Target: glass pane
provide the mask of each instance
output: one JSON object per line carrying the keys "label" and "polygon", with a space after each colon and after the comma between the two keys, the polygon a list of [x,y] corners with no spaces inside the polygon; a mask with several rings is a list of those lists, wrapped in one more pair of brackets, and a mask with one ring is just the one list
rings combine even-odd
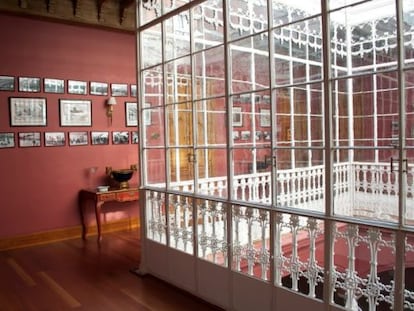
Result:
{"label": "glass pane", "polygon": [[224,74],[225,74],[223,63],[224,57],[224,49],[222,45],[205,51],[194,54],[194,72],[196,83],[196,89],[195,100],[213,97],[223,96],[225,92]]}
{"label": "glass pane", "polygon": [[323,155],[322,150],[300,149],[277,149],[275,153],[276,174],[275,178],[277,195],[277,206],[302,209],[317,212],[324,212],[324,197],[325,187],[324,178],[325,170],[323,164]]}
{"label": "glass pane", "polygon": [[193,214],[192,199],[183,196],[173,195],[169,195],[168,214],[169,218],[169,233],[170,241],[169,246],[175,249],[191,254],[194,252],[193,245]]}
{"label": "glass pane", "polygon": [[360,226],[342,223],[336,223],[332,233],[334,237],[333,268],[334,282],[331,297],[335,304],[342,306],[349,310],[393,310],[394,294],[395,238],[393,233],[388,231],[367,226]]}
{"label": "glass pane", "polygon": [[[169,12],[179,8],[188,3],[192,1],[190,0],[173,0],[175,1],[167,0],[161,0],[163,1],[158,1],[162,3],[162,9],[163,14],[165,14]],[[155,2],[159,2],[157,1],[152,1]]]}
{"label": "glass pane", "polygon": [[233,43],[230,48],[231,53],[232,83],[232,92],[236,93],[266,88],[270,86],[269,75],[268,39],[258,35],[256,36],[241,40]]}
{"label": "glass pane", "polygon": [[232,249],[233,255],[232,270],[257,278],[268,281],[270,276],[270,262],[271,258],[270,253],[270,212],[256,208],[250,208],[242,206],[234,206],[232,221],[233,225],[232,240]]}
{"label": "glass pane", "polygon": [[204,200],[197,200],[197,216],[198,214],[197,222],[198,226],[197,227],[198,232],[197,236],[198,240],[198,256],[203,259],[214,263],[214,264],[226,267],[228,266],[228,256],[227,247],[228,243],[227,238],[227,212],[226,207],[224,204],[216,202]]}
{"label": "glass pane", "polygon": [[191,100],[192,89],[191,86],[191,66],[190,57],[184,57],[168,63],[165,65],[167,76],[167,103],[177,103]]}
{"label": "glass pane", "polygon": [[190,51],[190,40],[188,39],[190,34],[189,15],[188,11],[185,11],[166,20],[165,23],[165,29],[164,33],[165,37],[166,45],[164,49],[165,53],[165,58],[168,62],[168,60],[178,58],[182,56],[188,55]]}
{"label": "glass pane", "polygon": [[150,104],[150,106],[160,106],[164,105],[164,98],[163,94],[164,90],[163,77],[163,71],[161,66],[142,71],[143,88],[142,90],[145,102]]}
{"label": "glass pane", "polygon": [[147,184],[153,186],[158,186],[164,188],[166,183],[165,160],[165,149],[144,149],[145,155],[145,164],[146,162],[145,171]]}
{"label": "glass pane", "polygon": [[161,25],[159,24],[156,25],[139,33],[141,36],[142,48],[142,56],[140,59],[142,68],[146,68],[162,63],[162,46]]}
{"label": "glass pane", "polygon": [[167,244],[166,233],[167,226],[166,217],[166,210],[165,197],[163,193],[156,192],[152,191],[145,191],[145,198],[146,199],[145,206],[145,212],[146,216],[145,218],[146,222],[145,226],[146,230],[146,235],[147,239],[156,241],[165,245]]}
{"label": "glass pane", "polygon": [[[336,52],[332,60],[339,65],[344,64],[343,70],[336,68],[333,72],[334,76],[343,75],[353,73],[367,73],[383,69],[396,68],[397,56],[397,45],[396,34],[397,30],[395,8],[395,0],[385,0],[380,2],[373,1],[369,1],[336,11],[331,14],[331,41]],[[351,63],[338,62],[344,53],[351,54]]]}
{"label": "glass pane", "polygon": [[194,31],[193,33],[195,45],[195,51],[204,50],[211,47],[222,44],[224,39],[223,17],[222,0],[209,0],[200,5],[196,6],[193,10],[193,25]]}
{"label": "glass pane", "polygon": [[236,39],[245,36],[264,31],[268,28],[267,21],[267,1],[249,1],[229,0],[229,18],[230,18],[229,22],[231,26],[228,28],[230,33],[230,40]]}
{"label": "glass pane", "polygon": [[197,112],[197,138],[196,145],[201,146],[216,146],[218,145],[225,146],[227,141],[226,114],[226,102],[224,98],[215,98],[217,99],[208,100],[197,102],[196,106]]}
{"label": "glass pane", "polygon": [[334,204],[335,214],[359,218],[394,222],[398,221],[398,185],[397,174],[398,166],[397,161],[398,155],[397,151],[382,154],[383,157],[390,156],[395,160],[392,165],[389,157],[387,162],[378,162],[374,159],[379,155],[374,149],[359,149],[355,151],[355,162],[335,162],[335,200]]}
{"label": "glass pane", "polygon": [[152,147],[158,146],[159,147],[164,147],[165,142],[164,137],[164,110],[160,107],[152,108],[149,103],[145,103],[142,111],[143,121],[143,126],[141,127],[144,132],[145,146]]}
{"label": "glass pane", "polygon": [[170,148],[168,151],[169,162],[168,175],[171,181],[170,188],[173,190],[188,192],[193,192],[194,190],[193,183],[194,185],[194,153],[192,148],[186,148]]}
{"label": "glass pane", "polygon": [[314,298],[323,299],[324,247],[323,239],[324,233],[324,222],[315,218],[301,217],[294,215],[275,213],[274,221],[275,235],[275,246],[274,250],[275,266],[275,282],[276,286],[281,286],[308,296]]}
{"label": "glass pane", "polygon": [[414,2],[410,0],[403,0],[403,20],[404,30],[403,28],[404,34],[404,49],[405,65],[410,67],[414,66],[413,60],[414,58],[414,48],[413,44],[414,40],[413,34],[414,36],[413,28],[414,30],[414,21],[413,17],[414,13]]}
{"label": "glass pane", "polygon": [[192,110],[192,104],[189,102],[185,103],[166,106],[167,114],[168,131],[169,135],[168,144],[170,146],[191,146],[193,143]]}
{"label": "glass pane", "polygon": [[273,16],[273,26],[276,26],[286,24],[300,20],[304,19],[310,16],[321,13],[321,0],[314,0],[304,1],[298,0],[294,1],[290,0],[272,0]]}
{"label": "glass pane", "polygon": [[228,164],[227,157],[227,153],[226,149],[197,149],[197,160],[195,164],[199,179],[198,180],[198,192],[202,194],[216,197],[225,198],[227,195],[227,168]]}

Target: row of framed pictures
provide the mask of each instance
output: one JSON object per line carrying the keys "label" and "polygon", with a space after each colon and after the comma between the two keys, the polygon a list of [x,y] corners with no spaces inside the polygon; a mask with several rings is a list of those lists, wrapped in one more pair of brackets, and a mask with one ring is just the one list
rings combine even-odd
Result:
{"label": "row of framed pictures", "polygon": [[[109,96],[109,92],[111,96],[127,96],[136,97],[137,93],[137,88],[135,84],[119,83],[112,83],[91,81],[88,83],[87,81],[71,80],[48,78],[43,78],[43,92],[48,93],[55,93],[62,94],[67,92],[68,94],[87,95],[87,94],[94,95]],[[41,92],[42,79],[38,77],[17,77],[6,75],[0,75],[0,91],[15,91],[15,80],[17,79],[19,92]]]}
{"label": "row of framed pictures", "polygon": [[[47,115],[46,98],[11,97],[10,98],[10,126],[47,126]],[[91,100],[67,99],[59,99],[60,121],[60,126],[92,126],[92,113]],[[137,102],[125,102],[126,122],[126,126],[137,126]]]}
{"label": "row of framed pictures", "polygon": [[[64,132],[44,132],[44,147],[53,147],[66,146],[67,142],[69,146],[101,145],[109,145],[110,141],[110,131],[75,131],[66,133]],[[137,144],[139,140],[138,135],[138,131],[112,131],[112,145]],[[18,140],[18,147],[39,147],[42,145],[41,140],[41,132],[20,132],[17,134]],[[0,132],[0,148],[12,148],[16,146],[15,136],[15,132]]]}

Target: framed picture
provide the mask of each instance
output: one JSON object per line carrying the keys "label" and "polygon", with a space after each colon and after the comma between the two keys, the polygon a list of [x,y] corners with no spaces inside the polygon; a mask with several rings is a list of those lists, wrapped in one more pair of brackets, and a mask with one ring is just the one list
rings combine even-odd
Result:
{"label": "framed picture", "polygon": [[271,126],[270,113],[270,109],[261,109],[260,112],[260,126],[263,127],[269,127]]}
{"label": "framed picture", "polygon": [[64,93],[65,89],[65,81],[61,79],[57,79],[45,78],[44,80],[44,84],[43,89],[44,87],[44,92],[51,93]]}
{"label": "framed picture", "polygon": [[0,133],[0,148],[11,148],[15,147],[15,134],[12,132],[3,132],[5,133]]}
{"label": "framed picture", "polygon": [[75,94],[86,95],[87,93],[87,82],[85,81],[72,80],[68,80],[68,93],[71,94]]}
{"label": "framed picture", "polygon": [[15,87],[15,78],[12,76],[8,76],[0,75],[0,91],[14,91]]}
{"label": "framed picture", "polygon": [[240,107],[233,107],[232,114],[233,112],[233,126],[242,126],[242,108]]}
{"label": "framed picture", "polygon": [[46,126],[47,123],[46,100],[45,98],[37,98],[15,97],[9,97],[10,111],[10,126]]}
{"label": "framed picture", "polygon": [[88,145],[88,132],[86,131],[82,131],[80,132],[69,132],[69,145],[72,146]]}
{"label": "framed picture", "polygon": [[21,132],[18,134],[19,140],[19,146],[22,147],[39,147],[41,144],[40,132]]}
{"label": "framed picture", "polygon": [[19,77],[19,91],[22,92],[40,92],[40,86],[41,82],[40,78],[34,77]]}
{"label": "framed picture", "polygon": [[131,84],[130,87],[130,96],[132,97],[136,97],[137,95],[137,85],[133,84]]}
{"label": "framed picture", "polygon": [[138,125],[137,118],[137,103],[135,102],[125,102],[126,118],[126,126],[136,126]]}
{"label": "framed picture", "polygon": [[138,144],[139,140],[138,131],[132,131],[131,134],[131,143],[134,144]]}
{"label": "framed picture", "polygon": [[112,84],[111,85],[111,95],[114,96],[128,96],[128,84],[118,84],[114,83]]}
{"label": "framed picture", "polygon": [[129,132],[127,131],[114,131],[112,134],[112,140],[113,144],[128,144],[129,142]]}
{"label": "framed picture", "polygon": [[91,132],[91,144],[94,145],[108,145],[109,143],[109,132],[105,131],[95,131]]}
{"label": "framed picture", "polygon": [[79,100],[59,99],[60,105],[60,126],[92,126],[91,107],[91,100]]}
{"label": "framed picture", "polygon": [[44,143],[46,147],[61,146],[65,146],[66,142],[65,132],[45,132],[44,135]]}
{"label": "framed picture", "polygon": [[104,95],[104,96],[108,95],[108,83],[100,82],[90,82],[90,94],[93,95]]}

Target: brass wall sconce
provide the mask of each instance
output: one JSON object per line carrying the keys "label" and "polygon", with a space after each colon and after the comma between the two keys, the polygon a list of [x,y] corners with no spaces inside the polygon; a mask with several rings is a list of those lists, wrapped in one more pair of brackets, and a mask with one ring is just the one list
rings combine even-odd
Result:
{"label": "brass wall sconce", "polygon": [[106,112],[107,116],[110,120],[111,125],[112,125],[113,107],[113,106],[117,104],[116,98],[115,97],[111,97],[107,100],[106,104],[107,106],[107,110]]}

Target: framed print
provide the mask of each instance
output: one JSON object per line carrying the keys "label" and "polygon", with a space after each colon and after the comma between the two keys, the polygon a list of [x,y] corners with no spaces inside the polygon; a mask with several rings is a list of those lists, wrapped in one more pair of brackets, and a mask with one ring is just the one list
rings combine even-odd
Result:
{"label": "framed print", "polygon": [[242,126],[242,108],[240,107],[233,107],[232,114],[233,112],[233,126]]}
{"label": "framed print", "polygon": [[111,95],[114,96],[128,96],[128,84],[120,84],[112,83],[111,86]]}
{"label": "framed print", "polygon": [[15,147],[15,134],[12,132],[2,132],[4,133],[0,133],[0,149],[3,148],[11,148]]}
{"label": "framed print", "polygon": [[130,96],[132,97],[136,97],[137,95],[137,85],[133,84],[131,84],[130,87]]}
{"label": "framed print", "polygon": [[59,146],[65,146],[66,142],[65,132],[45,132],[44,135],[44,143],[46,147]]}
{"label": "framed print", "polygon": [[15,78],[12,76],[8,76],[0,75],[0,91],[14,91],[15,87]]}
{"label": "framed print", "polygon": [[138,131],[132,131],[131,134],[131,143],[134,144],[138,144],[139,140]]}
{"label": "framed print", "polygon": [[61,79],[58,79],[44,78],[44,87],[43,85],[44,92],[51,93],[64,93],[65,89],[65,81]]}
{"label": "framed print", "polygon": [[129,132],[127,131],[117,131],[112,133],[112,140],[113,144],[128,144],[129,142]]}
{"label": "framed print", "polygon": [[78,100],[60,99],[60,126],[92,126],[91,107],[91,100]]}
{"label": "framed print", "polygon": [[90,82],[90,94],[93,95],[108,95],[108,83],[100,82]]}
{"label": "framed print", "polygon": [[71,94],[75,94],[86,95],[87,93],[87,82],[85,81],[72,80],[68,80],[68,93]]}
{"label": "framed print", "polygon": [[69,132],[69,145],[72,146],[88,145],[88,132],[86,131],[82,131],[80,132]]}
{"label": "framed print", "polygon": [[41,144],[40,132],[20,132],[19,134],[18,132],[19,142],[19,146],[22,147],[39,147]]}
{"label": "framed print", "polygon": [[94,145],[108,145],[109,143],[109,132],[105,131],[95,131],[91,132],[91,144]]}
{"label": "framed print", "polygon": [[19,77],[19,91],[22,92],[40,92],[40,78],[34,77]]}
{"label": "framed print", "polygon": [[260,126],[263,127],[269,127],[271,126],[270,115],[270,109],[261,109],[260,112]]}
{"label": "framed print", "polygon": [[126,126],[136,126],[138,125],[137,118],[137,103],[135,102],[125,102],[126,118]]}
{"label": "framed print", "polygon": [[10,126],[46,126],[47,121],[46,102],[46,98],[37,98],[15,97],[9,97],[10,111]]}

